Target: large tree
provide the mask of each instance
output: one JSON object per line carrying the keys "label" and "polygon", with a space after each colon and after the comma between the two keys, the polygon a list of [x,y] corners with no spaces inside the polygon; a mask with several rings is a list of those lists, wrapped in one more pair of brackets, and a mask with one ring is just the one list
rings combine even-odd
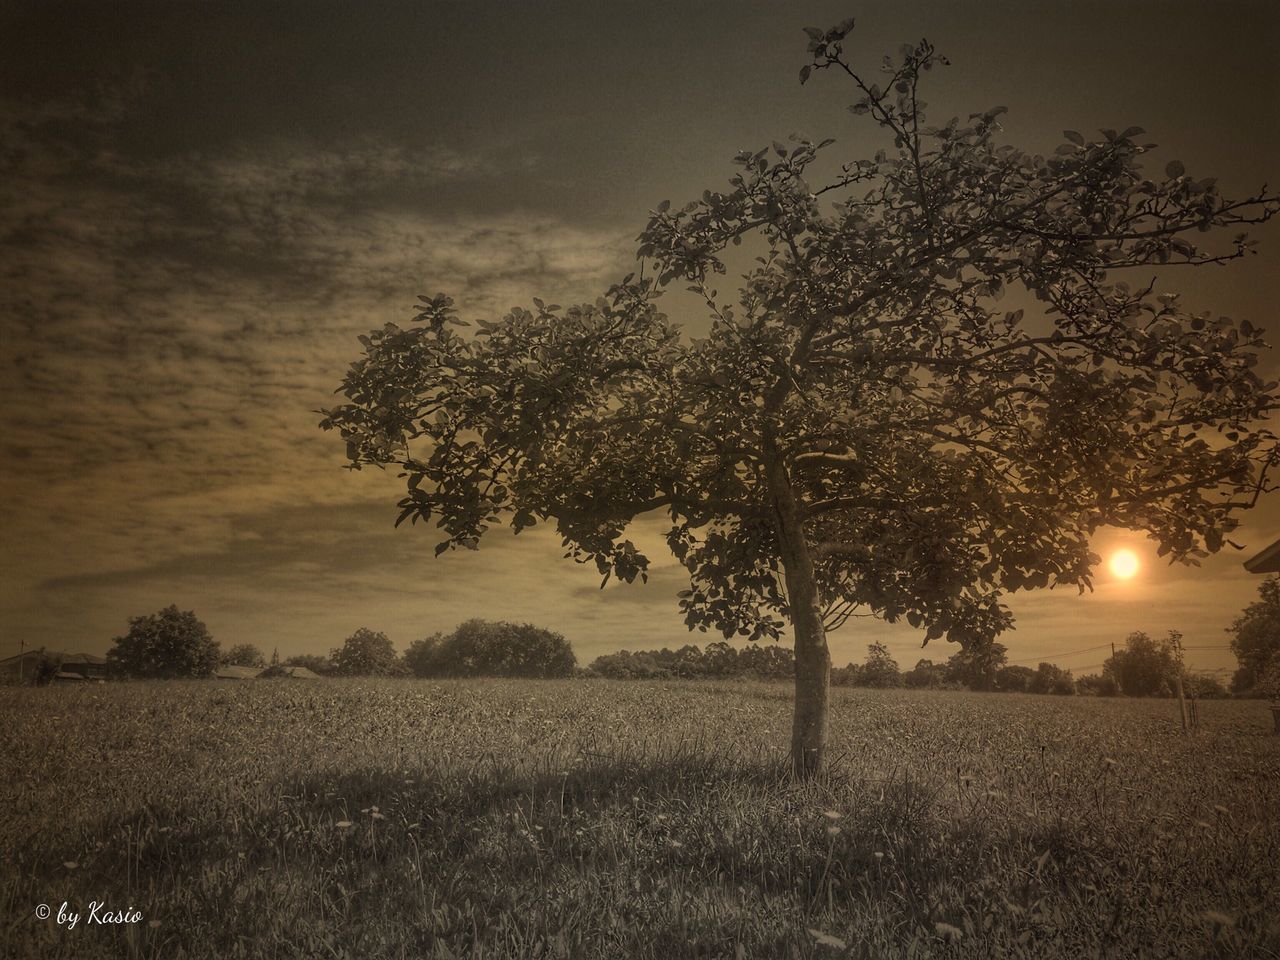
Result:
{"label": "large tree", "polygon": [[1125,696],[1166,696],[1172,694],[1176,679],[1182,670],[1177,649],[1181,636],[1175,631],[1171,631],[1165,641],[1157,641],[1144,632],[1133,632],[1126,638],[1124,647],[1112,655],[1104,664],[1103,675],[1114,680]]}
{"label": "large tree", "polygon": [[1270,576],[1259,586],[1259,599],[1248,605],[1228,630],[1231,635],[1231,648],[1238,660],[1239,667],[1232,679],[1232,687],[1235,692],[1245,693],[1255,689],[1271,668],[1280,669],[1280,579]]}
{"label": "large tree", "polygon": [[361,627],[346,639],[341,647],[331,650],[329,659],[333,666],[331,672],[343,676],[391,675],[402,672],[399,659],[392,643],[384,633]]}
{"label": "large tree", "polygon": [[156,613],[130,618],[128,632],[114,639],[112,648],[107,652],[107,660],[112,669],[130,677],[151,678],[200,677],[210,675],[219,663],[219,646],[210,634],[205,624],[190,611],[180,611],[174,604]]}
{"label": "large tree", "polygon": [[[648,560],[625,534],[635,517],[662,509],[671,520],[666,542],[691,576],[680,602],[688,625],[758,639],[775,637],[790,623],[796,655],[793,767],[802,776],[819,768],[826,738],[830,662],[825,634],[858,608],[968,646],[987,644],[1011,624],[1005,593],[1054,585],[1091,586],[1091,535],[1104,524],[1147,531],[1173,559],[1189,561],[1216,549],[1263,484],[1274,438],[1258,426],[1276,398],[1252,369],[1263,340],[1249,322],[1189,312],[1151,274],[1232,260],[1250,250],[1245,236],[1209,248],[1215,229],[1264,221],[1278,209],[1273,194],[1231,200],[1175,163],[1148,173],[1140,128],[1088,137],[1073,132],[1047,157],[999,141],[1002,107],[933,125],[918,94],[926,73],[945,62],[927,41],[906,46],[871,77],[850,66],[841,49],[852,22],[809,32],[811,60],[801,74],[835,73],[853,86],[853,110],[877,124],[886,146],[811,182],[830,140],[740,153],[729,185],[682,206],[659,205],[639,239],[641,268],[594,302],[566,309],[537,300],[464,336],[448,296],[425,297],[416,324],[374,330],[341,386],[347,402],[327,412],[322,426],[342,431],[351,466],[397,464],[408,480],[399,519],[432,520],[444,533],[436,551],[477,546],[483,533],[505,519],[516,531],[553,522],[571,557],[626,581],[644,579]],[[691,287],[709,312],[709,335],[686,339],[654,302],[673,283]],[[734,304],[717,292],[726,250],[745,241],[743,254],[756,253]]]}

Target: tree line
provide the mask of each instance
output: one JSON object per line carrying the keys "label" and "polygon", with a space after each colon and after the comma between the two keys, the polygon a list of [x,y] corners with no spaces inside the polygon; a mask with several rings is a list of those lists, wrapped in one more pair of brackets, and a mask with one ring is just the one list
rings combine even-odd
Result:
{"label": "tree line", "polygon": [[[597,657],[588,667],[579,670],[573,649],[562,634],[532,625],[470,619],[449,633],[437,633],[412,642],[400,655],[386,634],[362,626],[326,655],[267,656],[254,644],[240,643],[224,650],[194,613],[171,606],[150,615],[130,618],[128,632],[115,639],[106,660],[116,676],[140,678],[202,677],[212,675],[219,666],[262,668],[262,676],[284,675],[289,667],[304,667],[320,675],[363,676],[470,677],[481,676],[536,677],[594,676],[615,679],[794,679],[795,657],[791,648],[771,643],[751,643],[740,649],[725,642],[634,652],[626,650]],[[1258,600],[1248,606],[1227,630],[1238,665],[1228,689],[1212,675],[1189,673],[1182,662],[1181,636],[1174,630],[1158,640],[1141,631],[1131,633],[1095,673],[1075,678],[1070,670],[1045,660],[1034,667],[1009,662],[1006,646],[998,642],[963,646],[942,662],[923,658],[904,671],[883,643],[870,643],[865,661],[832,669],[831,684],[880,688],[951,689],[1067,695],[1128,696],[1171,696],[1180,677],[1187,695],[1204,699],[1229,695],[1280,698],[1280,578],[1271,577],[1260,584]],[[32,683],[49,682],[60,667],[56,655],[48,655],[31,673]]]}
{"label": "tree line", "polygon": [[[447,634],[439,633],[412,642],[400,655],[386,634],[362,626],[326,655],[304,654],[280,658],[274,651],[270,658],[255,644],[239,643],[224,649],[193,611],[182,611],[173,605],[154,613],[129,619],[129,630],[115,639],[106,657],[108,672],[114,677],[136,679],[200,678],[213,676],[220,667],[236,666],[262,670],[259,677],[286,676],[290,667],[302,667],[322,676],[383,676],[466,677],[471,676],[570,677],[577,668],[576,656],[564,635],[532,625],[471,619]],[[29,675],[31,683],[49,683],[61,668],[60,655],[41,651],[39,662]]]}

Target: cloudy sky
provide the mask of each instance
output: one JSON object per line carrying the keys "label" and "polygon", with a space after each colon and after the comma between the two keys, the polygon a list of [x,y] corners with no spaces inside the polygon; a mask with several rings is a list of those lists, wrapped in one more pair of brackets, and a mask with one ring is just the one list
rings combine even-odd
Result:
{"label": "cloudy sky", "polygon": [[[27,644],[103,653],[131,617],[174,603],[197,612],[224,645],[247,641],[282,654],[325,652],[361,625],[385,631],[399,646],[473,616],[527,620],[563,631],[584,660],[607,651],[687,642],[673,596],[684,585],[673,562],[659,562],[648,586],[598,588],[596,575],[561,558],[553,535],[492,536],[479,551],[433,559],[431,534],[393,526],[396,478],[342,470],[342,441],[316,427],[366,329],[410,317],[416,295],[450,292],[466,316],[494,316],[535,296],[563,303],[590,299],[631,268],[635,236],[659,200],[683,201],[727,180],[732,154],[795,134],[836,138],[847,159],[875,150],[871,132],[843,109],[852,97],[827,74],[800,88],[805,25],[827,26],[852,13],[861,19],[846,47],[855,61],[874,63],[905,40],[928,36],[953,62],[926,99],[943,118],[1006,104],[1008,140],[1049,151],[1064,130],[1140,125],[1195,176],[1216,176],[1229,194],[1280,182],[1280,9],[1272,3],[1107,2],[823,3],[267,3],[38,3],[0,3],[0,248],[0,543],[0,656]],[[1280,494],[1247,517],[1236,539],[1247,545],[1196,568],[1164,568],[1144,541],[1118,531],[1099,533],[1099,552],[1131,544],[1146,564],[1127,584],[1102,576],[1092,596],[1049,592],[1012,598],[1019,629],[1007,638],[1013,660],[1052,657],[1080,671],[1102,661],[1092,648],[1136,630],[1185,632],[1195,666],[1230,665],[1223,630],[1258,587],[1239,562],[1280,534]],[[1188,304],[1272,326],[1280,289],[1280,229],[1266,228],[1259,257],[1222,270],[1172,278]],[[856,619],[831,639],[837,664],[861,656],[867,641],[883,638],[906,666],[919,657],[916,631]],[[702,321],[687,303],[663,302],[695,331]]]}

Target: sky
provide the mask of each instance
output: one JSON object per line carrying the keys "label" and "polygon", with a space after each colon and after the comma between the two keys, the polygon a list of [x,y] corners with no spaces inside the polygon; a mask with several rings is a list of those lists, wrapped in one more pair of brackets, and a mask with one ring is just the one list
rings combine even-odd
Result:
{"label": "sky", "polygon": [[[0,4],[0,445],[0,657],[27,646],[104,653],[132,617],[173,604],[195,611],[224,647],[245,642],[285,655],[328,652],[361,625],[386,632],[398,647],[474,616],[531,622],[563,632],[584,662],[602,653],[716,639],[686,631],[674,600],[684,571],[656,547],[657,519],[637,524],[637,540],[655,544],[649,585],[599,587],[595,572],[564,559],[553,533],[490,534],[479,551],[433,556],[431,531],[393,525],[401,483],[390,473],[344,471],[343,442],[317,425],[367,329],[410,319],[417,295],[449,292],[465,317],[495,317],[536,297],[563,303],[590,301],[634,266],[635,237],[660,200],[682,202],[728,181],[731,156],[795,134],[837,138],[832,150],[848,160],[875,152],[875,134],[843,109],[854,97],[828,73],[799,86],[806,27],[859,18],[845,47],[854,63],[874,64],[904,41],[927,36],[954,64],[931,75],[930,113],[942,118],[1008,105],[1003,136],[1027,149],[1051,151],[1063,131],[1141,125],[1160,146],[1158,166],[1175,157],[1235,195],[1280,182],[1280,8],[1269,2],[919,2],[863,7],[850,3],[246,3],[40,2]],[[1129,582],[1100,572],[1094,593],[1054,590],[1010,597],[1018,629],[1004,637],[1012,661],[1049,660],[1088,673],[1131,631],[1183,631],[1192,668],[1231,667],[1225,629],[1259,586],[1240,563],[1280,535],[1280,492],[1243,517],[1238,544],[1198,567],[1166,567],[1140,535],[1101,530],[1095,549],[1134,548],[1143,566]],[[1272,328],[1280,290],[1280,229],[1260,228],[1261,253],[1246,263],[1168,278],[1190,309],[1210,309]],[[884,641],[904,666],[953,652],[906,626],[856,618],[830,638],[835,663],[862,659],[867,642]],[[695,333],[707,320],[678,298],[662,304]]]}

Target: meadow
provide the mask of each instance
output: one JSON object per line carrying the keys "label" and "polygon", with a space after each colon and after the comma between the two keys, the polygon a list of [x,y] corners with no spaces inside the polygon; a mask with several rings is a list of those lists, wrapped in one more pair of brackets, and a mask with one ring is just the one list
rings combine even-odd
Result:
{"label": "meadow", "polygon": [[[1262,702],[1205,702],[1199,732],[1183,735],[1170,702],[922,691],[834,689],[831,763],[824,777],[799,785],[785,775],[791,689],[783,684],[673,682],[329,680],[324,681],[166,682],[0,691],[0,854],[0,957],[603,958],[1280,957],[1280,743]],[[137,924],[64,927],[35,917],[37,904],[86,908],[92,899],[142,912]]]}

